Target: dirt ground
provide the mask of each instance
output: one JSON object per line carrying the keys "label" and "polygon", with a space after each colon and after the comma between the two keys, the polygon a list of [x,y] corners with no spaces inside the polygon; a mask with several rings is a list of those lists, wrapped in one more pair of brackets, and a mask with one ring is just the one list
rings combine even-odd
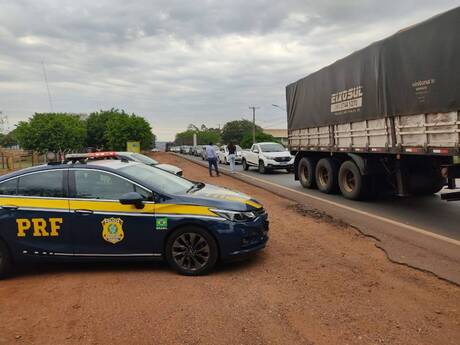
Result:
{"label": "dirt ground", "polygon": [[270,240],[266,249],[249,261],[223,265],[210,275],[196,278],[179,276],[160,263],[44,265],[24,268],[12,278],[0,282],[0,344],[294,344],[437,344],[460,344],[460,288],[428,274],[403,266],[390,263],[381,250],[375,247],[375,241],[365,237],[340,222],[336,224],[292,202],[227,176],[209,178],[206,169],[172,155],[160,154],[156,156],[160,161],[182,167],[187,178],[216,184],[245,192],[261,201],[271,216]]}

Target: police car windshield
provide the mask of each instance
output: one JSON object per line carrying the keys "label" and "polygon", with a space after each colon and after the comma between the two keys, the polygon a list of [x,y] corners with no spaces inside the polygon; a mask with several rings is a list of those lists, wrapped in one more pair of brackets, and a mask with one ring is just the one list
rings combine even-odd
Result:
{"label": "police car windshield", "polygon": [[140,154],[136,153],[132,153],[133,158],[138,161],[145,164],[151,165],[155,165],[159,164],[159,162],[147,156]]}
{"label": "police car windshield", "polygon": [[131,164],[118,170],[143,182],[145,185],[150,187],[156,192],[168,194],[184,194],[195,185],[191,182],[173,174],[151,166],[143,164]]}

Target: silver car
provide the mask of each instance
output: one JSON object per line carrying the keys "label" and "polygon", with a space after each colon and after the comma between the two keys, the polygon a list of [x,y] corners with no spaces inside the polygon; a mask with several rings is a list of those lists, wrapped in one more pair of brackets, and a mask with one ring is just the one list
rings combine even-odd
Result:
{"label": "silver car", "polygon": [[182,169],[172,165],[159,163],[159,162],[145,155],[133,152],[116,152],[117,158],[125,159],[129,161],[134,161],[146,164],[174,174],[180,176],[184,175]]}

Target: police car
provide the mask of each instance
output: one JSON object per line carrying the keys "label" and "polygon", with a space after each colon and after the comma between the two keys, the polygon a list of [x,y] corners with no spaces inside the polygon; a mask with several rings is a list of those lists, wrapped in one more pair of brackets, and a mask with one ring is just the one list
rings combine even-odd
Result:
{"label": "police car", "polygon": [[166,260],[177,272],[186,275],[199,275],[208,273],[217,262],[243,257],[264,248],[268,239],[268,216],[260,203],[246,195],[219,187],[189,180],[141,163],[118,160],[102,160],[86,164],[54,164],[29,168],[0,177],[0,277],[6,275],[13,263],[42,260],[65,261],[77,260],[138,259]]}

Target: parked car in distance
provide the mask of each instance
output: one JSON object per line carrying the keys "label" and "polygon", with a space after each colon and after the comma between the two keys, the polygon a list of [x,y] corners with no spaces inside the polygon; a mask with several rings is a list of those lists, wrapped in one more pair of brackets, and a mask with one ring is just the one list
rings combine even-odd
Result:
{"label": "parked car in distance", "polygon": [[250,150],[243,151],[242,160],[244,170],[248,170],[250,166],[258,168],[259,172],[263,174],[271,170],[282,169],[292,172],[294,162],[294,158],[287,149],[282,146],[281,144],[273,142],[263,142],[261,143],[257,143],[252,146]]}
{"label": "parked car in distance", "polygon": [[[224,146],[221,146],[218,152],[218,159],[219,163],[225,164],[229,164],[228,156],[229,154],[227,147],[227,145],[222,145]],[[239,145],[235,145],[236,147],[236,154],[235,163],[242,163],[242,149]]]}
{"label": "parked car in distance", "polygon": [[194,152],[194,156],[200,157],[202,155],[203,147],[204,146],[198,145],[195,148]]}
{"label": "parked car in distance", "polygon": [[180,148],[180,153],[184,154],[188,154],[190,149],[190,146],[186,145],[182,145]]}

